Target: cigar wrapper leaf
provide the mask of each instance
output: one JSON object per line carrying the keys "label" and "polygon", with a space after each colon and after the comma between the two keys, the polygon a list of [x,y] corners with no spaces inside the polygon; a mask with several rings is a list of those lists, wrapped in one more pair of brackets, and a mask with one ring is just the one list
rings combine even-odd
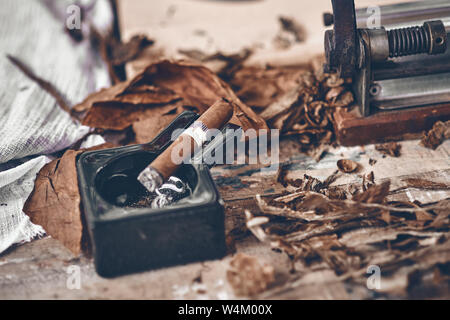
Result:
{"label": "cigar wrapper leaf", "polygon": [[[168,179],[172,176],[180,166],[172,161],[172,156],[174,149],[180,146],[180,144],[184,144],[182,151],[179,155],[183,160],[189,159],[203,146],[206,141],[207,133],[208,129],[221,129],[229,122],[233,115],[234,109],[234,105],[226,99],[221,99],[214,104],[190,127],[179,137],[146,168],[142,171],[138,177],[138,181],[150,192],[154,192],[158,188]],[[182,154],[186,149],[191,150],[186,154]]]}

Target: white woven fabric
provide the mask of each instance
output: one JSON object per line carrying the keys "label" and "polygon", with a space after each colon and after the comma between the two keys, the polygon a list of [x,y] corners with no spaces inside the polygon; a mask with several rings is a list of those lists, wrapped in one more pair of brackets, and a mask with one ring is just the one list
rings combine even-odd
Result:
{"label": "white woven fabric", "polygon": [[0,253],[9,248],[11,245],[28,241],[38,236],[42,236],[46,233],[42,227],[32,224],[29,219],[22,211],[24,203],[33,189],[36,175],[39,171],[50,159],[45,156],[40,156],[17,167],[6,171],[0,172]]}
{"label": "white woven fabric", "polygon": [[[59,17],[47,7],[45,1],[33,0],[1,0],[0,11],[0,254],[14,244],[22,243],[44,234],[42,227],[33,225],[22,211],[23,205],[33,189],[36,174],[50,159],[46,155],[65,149],[81,139],[90,129],[72,120],[70,116],[57,105],[54,99],[40,88],[7,60],[6,54],[11,54],[26,63],[35,73],[53,84],[66,95],[67,100],[74,104],[83,100],[90,92],[109,85],[108,74],[99,57],[92,52],[88,39],[81,43],[74,42],[65,31],[65,16]],[[62,15],[73,1],[54,1]]]}

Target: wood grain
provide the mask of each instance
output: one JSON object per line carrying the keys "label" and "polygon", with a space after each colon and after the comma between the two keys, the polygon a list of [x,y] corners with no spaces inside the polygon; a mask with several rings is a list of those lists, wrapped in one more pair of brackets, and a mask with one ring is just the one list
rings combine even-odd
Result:
{"label": "wood grain", "polygon": [[[263,261],[276,267],[276,283],[260,298],[281,299],[360,299],[371,298],[373,293],[364,286],[354,285],[351,291],[345,289],[343,282],[330,270],[326,269],[309,274],[298,274],[294,277],[289,273],[291,266],[286,256],[272,251],[266,246],[260,243],[246,230],[243,210],[247,209],[256,214],[259,212],[254,197],[257,193],[268,196],[281,192],[284,188],[276,182],[276,172],[262,173],[257,166],[224,166],[213,168],[212,173],[226,204],[226,226],[230,253],[225,259],[169,268],[108,280],[100,278],[95,272],[92,259],[88,257],[75,257],[56,240],[48,238],[15,248],[0,257],[0,299],[177,299],[198,299],[202,298],[217,299],[236,299],[226,280],[226,271],[234,251],[256,256]],[[305,173],[318,178],[323,178],[336,169],[336,160],[344,157],[356,160],[364,167],[362,173],[374,171],[376,183],[390,178],[392,182],[391,190],[404,187],[404,180],[410,178],[420,178],[436,182],[448,183],[450,172],[449,158],[450,154],[450,141],[446,142],[435,151],[418,146],[418,141],[402,142],[402,156],[398,158],[385,158],[372,146],[333,149],[321,162],[317,163],[312,159],[302,155],[286,157],[292,147],[291,143],[281,142],[282,160],[292,164],[288,174],[289,178],[301,177]],[[428,191],[414,189],[404,189],[390,195],[389,200],[410,201],[418,200],[424,203],[433,202],[450,197],[450,190]],[[66,288],[68,266],[80,266],[82,286],[80,290],[70,290]],[[361,182],[358,175],[345,175],[337,180],[334,185],[343,185]],[[193,281],[201,272],[205,293],[199,293]],[[378,160],[374,166],[368,164],[370,158]]]}

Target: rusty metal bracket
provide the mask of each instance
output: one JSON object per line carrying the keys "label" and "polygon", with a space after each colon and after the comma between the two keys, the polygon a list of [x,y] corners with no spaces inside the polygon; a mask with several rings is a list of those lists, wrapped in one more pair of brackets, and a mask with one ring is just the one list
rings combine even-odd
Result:
{"label": "rusty metal bracket", "polygon": [[340,77],[345,78],[352,77],[354,73],[357,59],[357,32],[355,8],[354,1],[344,0],[332,0],[332,3],[334,15],[334,31],[328,30],[325,35],[325,43],[326,63],[325,68],[326,72],[334,71],[337,72]]}

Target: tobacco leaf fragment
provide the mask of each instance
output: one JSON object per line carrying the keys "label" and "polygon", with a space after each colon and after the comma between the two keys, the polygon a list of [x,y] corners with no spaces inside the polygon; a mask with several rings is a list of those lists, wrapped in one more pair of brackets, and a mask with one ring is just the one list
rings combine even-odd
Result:
{"label": "tobacco leaf fragment", "polygon": [[140,54],[145,48],[154,44],[154,40],[148,38],[144,35],[134,35],[128,42],[124,43],[118,41],[114,39],[111,40],[109,44],[109,57],[111,61],[114,66],[120,66],[124,64],[137,58]]}
{"label": "tobacco leaf fragment", "polygon": [[80,204],[80,198],[78,190],[78,184],[75,165],[75,158],[80,153],[72,150],[65,153],[61,159],[54,160],[42,168],[37,177],[33,193],[29,197],[24,206],[23,210],[30,218],[33,223],[40,225],[46,230],[47,234],[60,241],[71,251],[76,255],[80,255],[82,248],[82,242],[83,226],[79,208]]}
{"label": "tobacco leaf fragment", "polygon": [[346,159],[342,160],[340,160],[337,162],[337,166],[341,172],[346,173],[352,173],[358,170],[359,166],[360,165],[356,162],[352,160]]}
{"label": "tobacco leaf fragment", "polygon": [[230,263],[230,267],[227,271],[227,279],[237,296],[253,296],[263,292],[267,289],[269,285],[275,281],[275,275],[274,268],[271,266],[266,264],[262,265],[257,258],[240,253],[238,253],[232,260]]}
{"label": "tobacco leaf fragment", "polygon": [[327,145],[331,144],[334,140],[333,113],[336,108],[346,108],[353,105],[354,98],[347,83],[336,75],[323,73],[323,57],[319,57],[312,60],[310,65],[291,67],[268,67],[264,68],[252,67],[244,67],[237,71],[229,82],[232,87],[236,89],[238,96],[255,110],[266,121],[270,128],[279,129],[282,137],[287,137],[301,143],[300,151],[307,153],[319,159],[322,153],[315,150],[325,150]]}
{"label": "tobacco leaf fragment", "polygon": [[195,61],[200,62],[218,75],[222,79],[226,81],[230,80],[238,70],[242,68],[245,62],[253,53],[252,49],[245,48],[240,51],[236,53],[230,54],[226,54],[220,51],[214,54],[208,55],[198,50],[179,50],[178,52],[194,60]]}
{"label": "tobacco leaf fragment", "polygon": [[335,99],[331,99],[333,100],[330,102],[333,107],[338,108],[346,108],[353,105],[354,101],[354,96],[352,92],[350,91],[344,91],[342,94]]}
{"label": "tobacco leaf fragment", "polygon": [[440,121],[436,122],[432,128],[432,129],[427,132],[424,132],[423,136],[421,140],[421,144],[426,147],[432,149],[436,149],[444,140],[449,139],[450,139],[450,120],[445,122]]}
{"label": "tobacco leaf fragment", "polygon": [[293,34],[295,38],[296,42],[303,42],[307,39],[307,34],[306,30],[303,25],[302,25],[292,17],[280,16],[279,21],[282,27],[282,29]]}
{"label": "tobacco leaf fragment", "polygon": [[151,65],[139,75],[131,82],[130,87],[136,87],[143,83],[150,84],[171,90],[183,98],[183,105],[198,108],[200,113],[202,113],[218,100],[224,98],[236,104],[237,109],[233,118],[230,122],[236,125],[242,126],[244,130],[249,129],[248,124],[254,129],[268,129],[265,121],[258,116],[247,106],[239,100],[231,88],[211,71],[200,65],[182,61],[174,62],[166,60]]}
{"label": "tobacco leaf fragment", "polygon": [[246,226],[260,242],[265,242],[269,240],[262,226],[270,221],[267,217],[254,217],[249,210],[245,210],[246,221]]}
{"label": "tobacco leaf fragment", "polygon": [[353,196],[352,200],[365,203],[382,203],[384,202],[386,197],[389,193],[390,187],[390,181],[388,180],[378,185],[374,185],[370,187],[365,191],[363,193],[359,193]]}
{"label": "tobacco leaf fragment", "polygon": [[372,170],[370,173],[365,176],[367,180],[373,184],[375,184],[375,178],[374,173]]}
{"label": "tobacco leaf fragment", "polygon": [[288,174],[288,169],[291,164],[290,162],[286,163],[282,163],[279,167],[277,173],[277,182],[281,184],[285,187],[287,187],[288,184],[286,178],[287,172]]}
{"label": "tobacco leaf fragment", "polygon": [[[363,192],[356,192],[351,201],[345,198],[344,188],[330,187],[320,190],[320,180],[305,175],[305,182],[298,191],[285,194],[267,202],[257,195],[256,200],[262,214],[274,217],[264,220],[260,217],[256,218],[246,211],[247,227],[260,241],[269,245],[275,250],[286,253],[291,262],[291,270],[301,269],[301,273],[296,272],[295,285],[287,284],[273,290],[293,290],[306,281],[307,276],[319,268],[334,272],[340,280],[351,285],[365,285],[367,267],[372,264],[383,266],[384,282],[379,294],[386,298],[395,296],[412,297],[419,292],[421,287],[415,288],[418,276],[424,282],[424,274],[436,273],[437,265],[441,266],[449,263],[450,220],[449,199],[423,206],[419,203],[405,202],[389,202],[385,199],[389,193],[390,182],[386,181],[379,185],[374,185],[374,175],[371,173],[364,175]],[[424,188],[444,188],[443,184],[406,178],[404,182]],[[440,283],[429,284],[435,294],[425,293],[426,297],[440,297]],[[319,188],[319,192],[309,191]]]}
{"label": "tobacco leaf fragment", "polygon": [[118,67],[124,66],[128,62],[134,60],[148,47],[154,44],[153,40],[149,39],[144,35],[135,35],[126,43],[119,41],[112,31],[105,34],[96,29],[95,25],[90,25],[89,28],[90,32],[91,42],[97,49],[102,59],[108,67],[108,71],[113,84],[118,83],[125,77],[118,72]]}
{"label": "tobacco leaf fragment", "polygon": [[346,191],[343,188],[339,187],[331,187],[327,189],[325,195],[331,199],[334,200],[346,200],[348,196],[347,195]]}
{"label": "tobacco leaf fragment", "polygon": [[122,130],[131,126],[135,132],[138,142],[149,142],[161,128],[176,116],[186,110],[194,110],[201,114],[207,110],[214,102],[224,97],[235,104],[235,112],[231,123],[241,126],[245,130],[250,128],[257,129],[266,129],[267,125],[263,119],[257,115],[247,106],[239,100],[229,86],[208,69],[199,65],[183,61],[175,62],[167,60],[152,64],[130,81],[118,84],[108,89],[103,90],[90,96],[75,109],[79,111],[87,110],[82,123],[91,127],[114,130]]}
{"label": "tobacco leaf fragment", "polygon": [[113,86],[109,88],[104,88],[96,92],[89,95],[85,100],[78,104],[73,107],[73,110],[80,113],[90,110],[95,102],[102,101],[114,101],[114,98],[120,94],[124,91],[128,84],[128,83],[124,82]]}
{"label": "tobacco leaf fragment", "polygon": [[233,77],[228,82],[242,101],[254,109],[264,109],[272,103],[291,90],[297,87],[301,81],[300,76],[308,70],[307,66],[289,67],[273,67],[269,66],[264,68],[251,66],[245,66],[234,73]]}
{"label": "tobacco leaf fragment", "polygon": [[[106,89],[102,89],[99,91],[90,95],[82,102],[74,107],[73,109],[78,112],[90,111],[94,106],[106,106],[110,105],[128,104],[138,107],[158,107],[175,102],[181,99],[176,93],[168,89],[147,85],[129,88],[130,81],[127,82],[123,82]],[[93,121],[92,119],[86,120],[86,117],[91,116],[89,112],[83,120],[85,122]],[[93,116],[94,120],[95,122],[95,116]]]}
{"label": "tobacco leaf fragment", "polygon": [[[75,255],[79,255],[83,251],[88,249],[87,236],[86,230],[83,226],[83,220],[80,209],[80,197],[78,187],[78,181],[75,160],[78,154],[82,153],[83,150],[78,151],[70,150],[65,152],[62,158],[55,160],[44,166],[38,174],[35,183],[34,189],[24,205],[23,210],[30,218],[32,222],[43,227],[47,234],[58,240]],[[95,150],[112,147],[109,143],[104,145],[89,149]]]}
{"label": "tobacco leaf fragment", "polygon": [[401,180],[407,184],[406,188],[410,188],[410,187],[419,189],[432,190],[450,190],[450,185],[445,183],[441,183],[423,179],[417,178],[406,178],[408,179],[403,179]]}
{"label": "tobacco leaf fragment", "polygon": [[446,200],[441,201],[437,204],[434,205],[434,207],[433,211],[436,215],[436,217],[432,223],[431,222],[430,226],[437,229],[446,230],[450,223],[450,209],[449,211],[450,203],[450,199],[446,199]]}
{"label": "tobacco leaf fragment", "polygon": [[395,142],[391,142],[387,143],[378,145],[375,146],[375,149],[385,155],[391,156],[394,157],[398,157],[402,154],[400,153],[401,149],[401,145]]}
{"label": "tobacco leaf fragment", "polygon": [[180,112],[178,108],[176,108],[164,113],[160,114],[156,114],[151,110],[147,111],[150,115],[141,119],[137,121],[132,124],[133,131],[135,132],[135,139],[136,143],[140,144],[149,143],[177,117]]}
{"label": "tobacco leaf fragment", "polygon": [[296,86],[284,95],[280,97],[281,98],[270,105],[260,113],[261,117],[266,120],[270,120],[287,111],[291,108],[293,104],[297,102],[300,96],[301,86]]}
{"label": "tobacco leaf fragment", "polygon": [[[87,114],[83,120],[83,124],[91,127],[112,130],[123,130],[135,124],[149,119],[157,121],[173,110],[176,110],[176,116],[184,109],[179,106],[179,103],[169,104],[162,106],[155,106],[138,105],[116,102],[109,102],[105,103],[101,102],[96,102],[94,106]],[[139,132],[135,132],[136,134],[140,134]]]}

